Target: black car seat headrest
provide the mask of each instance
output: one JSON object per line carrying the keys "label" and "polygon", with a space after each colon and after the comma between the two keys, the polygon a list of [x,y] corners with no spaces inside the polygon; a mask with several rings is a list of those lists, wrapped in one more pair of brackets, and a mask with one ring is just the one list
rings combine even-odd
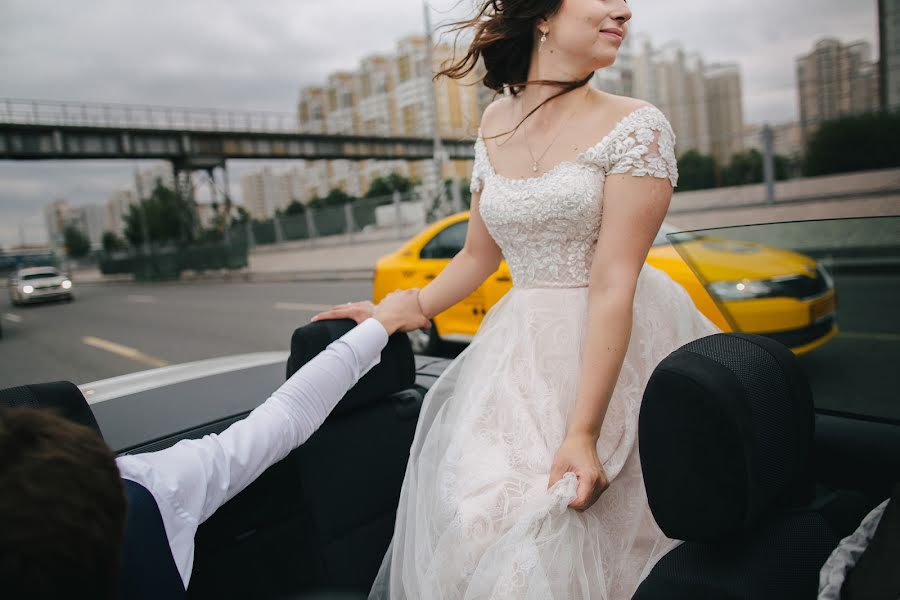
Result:
{"label": "black car seat headrest", "polygon": [[[331,416],[345,414],[395,393],[413,387],[415,380],[415,359],[408,336],[401,331],[389,336],[388,345],[382,350],[380,362],[363,376],[348,392],[331,414]],[[287,363],[286,375],[288,378],[302,366],[321,352],[332,342],[342,336],[356,326],[356,322],[350,319],[330,319],[310,323],[299,328],[293,333],[291,341],[291,353]]]}
{"label": "black car seat headrest", "polygon": [[100,428],[84,396],[76,385],[67,381],[53,382],[27,385],[0,390],[0,406],[9,408],[23,406],[53,410],[63,417],[72,421],[91,428],[103,437]]}
{"label": "black car seat headrest", "polygon": [[720,333],[694,340],[671,353],[656,367],[645,389],[639,420],[640,456],[650,508],[663,533],[672,538],[693,541],[715,541],[743,534],[769,509],[806,504],[814,496],[811,462],[814,428],[814,411],[809,384],[794,354],[785,346],[767,337],[740,333]]}

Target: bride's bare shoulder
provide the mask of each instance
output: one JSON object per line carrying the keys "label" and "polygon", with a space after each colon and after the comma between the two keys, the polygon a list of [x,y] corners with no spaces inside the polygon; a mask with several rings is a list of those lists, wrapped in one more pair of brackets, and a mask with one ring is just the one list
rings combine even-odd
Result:
{"label": "bride's bare shoulder", "polygon": [[480,125],[483,135],[490,136],[503,130],[506,125],[509,115],[511,114],[514,97],[501,95],[486,106],[482,113]]}
{"label": "bride's bare shoulder", "polygon": [[596,89],[595,94],[594,107],[597,113],[603,115],[603,120],[610,120],[617,121],[623,118],[632,112],[641,108],[655,106],[651,103],[641,99],[613,94]]}

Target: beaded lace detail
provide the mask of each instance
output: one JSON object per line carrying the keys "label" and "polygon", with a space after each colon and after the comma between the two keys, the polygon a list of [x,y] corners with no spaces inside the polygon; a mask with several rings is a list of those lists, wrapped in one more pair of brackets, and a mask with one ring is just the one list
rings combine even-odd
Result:
{"label": "beaded lace detail", "polygon": [[500,247],[509,266],[514,285],[524,287],[580,287],[588,285],[590,269],[601,221],[603,184],[607,175],[622,174],[668,178],[676,187],[678,174],[674,150],[675,136],[666,117],[655,106],[642,106],[620,120],[604,138],[571,160],[562,161],[541,175],[522,179],[509,178],[497,173],[490,161],[480,127],[475,144],[475,156],[470,188],[474,192],[481,192],[480,213],[485,225]]}

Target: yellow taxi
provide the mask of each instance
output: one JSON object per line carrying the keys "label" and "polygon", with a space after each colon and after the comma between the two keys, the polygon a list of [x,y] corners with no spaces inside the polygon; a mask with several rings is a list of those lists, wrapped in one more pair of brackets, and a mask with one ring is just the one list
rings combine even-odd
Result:
{"label": "yellow taxi", "polygon": [[[837,302],[833,281],[829,273],[813,259],[799,253],[757,243],[701,235],[679,234],[678,251],[665,236],[679,230],[664,222],[648,254],[647,263],[664,271],[687,290],[698,308],[721,329],[765,335],[782,342],[799,355],[822,345],[837,334]],[[467,232],[469,212],[464,211],[435,222],[394,252],[381,258],[376,264],[373,285],[373,301],[378,302],[392,290],[427,286],[463,247]],[[430,331],[421,330],[410,334],[415,352],[434,355],[445,341],[466,343],[474,336],[486,312],[510,289],[512,282],[506,261],[470,296],[435,317]],[[682,255],[690,256],[693,269],[683,260]]]}

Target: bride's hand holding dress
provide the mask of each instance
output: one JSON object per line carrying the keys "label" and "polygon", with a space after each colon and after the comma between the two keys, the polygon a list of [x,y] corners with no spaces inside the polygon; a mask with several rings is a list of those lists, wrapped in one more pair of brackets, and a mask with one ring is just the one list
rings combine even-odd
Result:
{"label": "bride's hand holding dress", "polygon": [[596,447],[597,438],[587,433],[569,433],[556,454],[551,468],[548,489],[552,488],[567,472],[574,472],[577,478],[578,484],[575,498],[569,503],[569,507],[581,511],[587,510],[599,499],[601,495],[609,486],[609,479],[598,456]]}

